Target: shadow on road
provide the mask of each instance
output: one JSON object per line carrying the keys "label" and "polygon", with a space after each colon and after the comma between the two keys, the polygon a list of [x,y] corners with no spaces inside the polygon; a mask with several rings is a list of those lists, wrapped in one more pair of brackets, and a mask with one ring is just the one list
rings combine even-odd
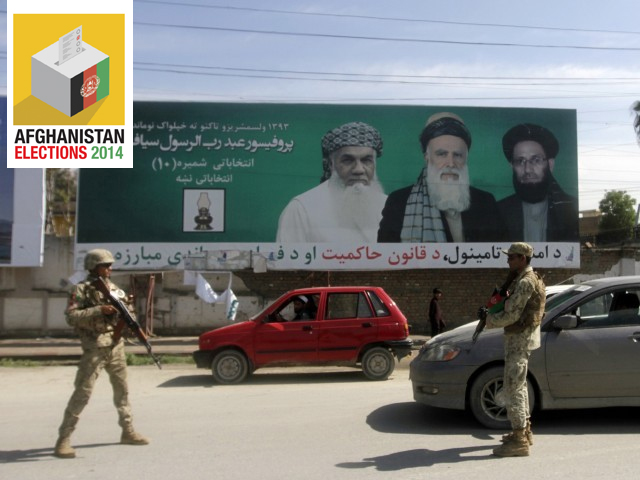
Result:
{"label": "shadow on road", "polygon": [[[0,464],[23,462],[41,461],[47,459],[59,460],[53,455],[54,448],[52,447],[45,448],[22,450],[18,450],[0,451]],[[119,441],[114,443],[104,443],[80,445],[73,445],[79,457],[81,455],[82,449],[103,447],[107,446],[120,445]]]}
{"label": "shadow on road", "polygon": [[[410,468],[429,467],[437,464],[450,463],[459,463],[465,461],[473,461],[494,459],[496,458],[491,456],[491,451],[496,445],[484,447],[469,447],[445,449],[441,450],[417,449],[405,451],[374,457],[366,458],[358,462],[346,462],[335,465],[341,468],[350,469],[365,468],[372,467],[379,471],[395,471]],[[470,455],[477,452],[483,452],[482,456]]]}
{"label": "shadow on road", "polygon": [[[367,418],[367,424],[374,430],[385,433],[444,435],[471,435],[479,439],[491,439],[503,431],[488,429],[482,426],[467,412],[429,407],[413,402],[407,402],[386,405],[371,412]],[[547,435],[623,434],[640,434],[640,420],[638,408],[626,407],[611,408],[580,410],[559,410],[535,412],[532,418],[534,434]]]}
{"label": "shadow on road", "polygon": [[166,381],[158,385],[159,388],[174,388],[197,387],[211,387],[215,385],[214,381],[211,375],[182,375]]}
{"label": "shadow on road", "polygon": [[282,384],[305,384],[328,383],[339,383],[370,382],[360,370],[335,371],[307,372],[302,373],[294,372],[276,372],[265,369],[257,372],[248,379],[247,383],[258,385],[263,384],[267,385]]}
{"label": "shadow on road", "polygon": [[[340,468],[351,469],[373,468],[378,471],[396,471],[410,468],[429,467],[437,464],[458,463],[471,460],[475,461],[495,459],[491,450],[496,447],[495,439],[502,431],[487,429],[479,425],[471,415],[462,411],[427,407],[414,402],[406,402],[386,405],[371,412],[367,418],[367,424],[376,431],[395,434],[455,435],[471,436],[483,440],[493,440],[494,442],[485,446],[454,448],[440,450],[416,449],[367,458],[354,462],[346,462],[335,465]],[[561,435],[634,434],[640,433],[640,420],[637,408],[626,407],[582,410],[562,410],[535,412],[532,419],[534,424],[534,435]]]}
{"label": "shadow on road", "polygon": [[367,423],[373,430],[386,433],[445,435],[459,434],[469,435],[470,431],[481,430],[470,415],[465,412],[456,410],[427,407],[416,402],[408,401],[408,402],[386,405],[375,410],[367,416]]}
{"label": "shadow on road", "polygon": [[[307,368],[305,372],[298,372],[280,368],[272,370],[268,368],[264,368],[259,370],[250,376],[243,382],[239,385],[262,385],[295,384],[339,383],[370,382],[360,370],[328,371],[311,371]],[[211,374],[206,375],[186,375],[177,377],[160,384],[159,387],[229,387],[233,389],[234,385],[220,385],[216,383]]]}

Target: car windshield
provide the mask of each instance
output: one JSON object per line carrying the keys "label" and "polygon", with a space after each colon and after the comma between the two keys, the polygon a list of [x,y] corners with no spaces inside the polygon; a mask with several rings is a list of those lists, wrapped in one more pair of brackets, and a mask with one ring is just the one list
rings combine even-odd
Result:
{"label": "car windshield", "polygon": [[261,310],[257,313],[252,316],[247,320],[252,321],[253,321],[262,316],[264,316],[264,312],[268,309],[275,303],[280,301],[284,296],[288,295],[288,293],[285,293],[279,297],[275,300],[269,303]]}
{"label": "car windshield", "polygon": [[584,291],[588,290],[593,287],[589,285],[576,285],[576,286],[562,292],[554,295],[547,299],[545,306],[545,311],[547,312],[553,309],[559,305],[563,303]]}

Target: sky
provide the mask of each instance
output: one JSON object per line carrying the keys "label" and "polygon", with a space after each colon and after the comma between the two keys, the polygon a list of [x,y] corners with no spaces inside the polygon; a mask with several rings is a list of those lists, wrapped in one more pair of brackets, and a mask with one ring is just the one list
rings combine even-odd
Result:
{"label": "sky", "polygon": [[[133,0],[134,100],[184,100],[222,102],[392,104],[575,109],[577,113],[580,210],[595,209],[607,190],[624,190],[640,201],[640,150],[632,125],[631,104],[640,98],[640,33],[637,0],[582,0],[519,2],[500,0],[457,0],[443,3],[426,0],[261,0]],[[6,13],[0,15],[0,27],[6,31]],[[0,47],[0,61],[6,58],[6,43]],[[0,1],[0,8],[6,12],[6,1]]]}

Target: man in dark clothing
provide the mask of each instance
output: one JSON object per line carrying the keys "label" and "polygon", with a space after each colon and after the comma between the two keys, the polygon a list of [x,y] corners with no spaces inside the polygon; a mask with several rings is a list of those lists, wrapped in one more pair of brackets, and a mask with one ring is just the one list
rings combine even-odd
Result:
{"label": "man in dark clothing", "polygon": [[[469,186],[470,198],[470,208],[458,214],[463,227],[463,237],[460,242],[489,242],[502,241],[505,237],[503,231],[504,225],[498,212],[496,201],[492,194]],[[405,209],[413,186],[409,186],[392,192],[388,197],[382,212],[382,218],[378,235],[378,243],[402,243],[401,234],[403,227]],[[448,221],[444,221],[443,225],[445,237],[442,242],[455,242]]]}
{"label": "man in dark clothing", "polygon": [[428,315],[431,326],[431,333],[432,337],[437,335],[443,332],[446,326],[443,316],[441,307],[439,302],[443,295],[443,292],[438,288],[433,288],[433,296],[430,302]]}
{"label": "man in dark clothing", "polygon": [[303,295],[298,295],[300,296],[295,297],[293,301],[295,315],[292,321],[303,320],[310,320],[315,318],[315,310],[313,305],[313,301],[308,297]]}
{"label": "man in dark clothing", "polygon": [[470,132],[460,117],[447,111],[430,116],[420,136],[420,141],[425,165],[414,184],[391,193],[386,200],[379,227],[377,240],[381,243],[394,242],[485,242],[500,241],[504,239],[503,224],[493,195],[489,193],[470,186],[469,171],[467,162],[471,139]]}
{"label": "man in dark clothing", "polygon": [[508,219],[506,226],[509,233],[509,239],[515,241],[540,242],[577,242],[579,238],[579,214],[577,198],[565,193],[552,175],[559,148],[558,142],[552,132],[541,126],[524,123],[511,128],[503,137],[503,151],[513,170],[513,182],[515,194],[500,200],[498,204],[502,218]]}

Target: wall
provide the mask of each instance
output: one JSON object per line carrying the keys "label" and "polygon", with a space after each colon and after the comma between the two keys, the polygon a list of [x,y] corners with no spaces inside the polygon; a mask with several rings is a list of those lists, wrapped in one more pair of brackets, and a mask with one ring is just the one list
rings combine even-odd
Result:
{"label": "wall", "polygon": [[[236,272],[232,279],[232,288],[240,303],[236,321],[246,320],[287,290],[300,287],[332,285],[380,285],[392,296],[407,317],[414,333],[428,333],[426,311],[434,286],[444,291],[442,305],[449,328],[474,320],[476,309],[485,302],[495,286],[501,284],[507,273],[506,269],[373,271],[359,272],[345,272],[273,271],[257,274],[247,270]],[[0,337],[61,336],[73,335],[63,315],[70,286],[67,280],[73,273],[72,267],[73,239],[47,235],[45,241],[44,264],[42,268],[0,268]],[[153,312],[149,325],[155,335],[197,335],[207,330],[227,324],[223,304],[207,304],[197,297],[193,286],[183,286],[183,272],[138,273],[114,272],[114,281],[126,290],[135,292],[140,321],[145,322],[145,299],[150,274],[154,273]],[[597,277],[640,274],[640,244],[604,249],[581,249],[581,270],[556,269],[540,271],[548,285],[559,283],[573,283],[572,276],[579,281]],[[228,285],[229,273],[209,272],[204,275],[217,293],[221,293]]]}

